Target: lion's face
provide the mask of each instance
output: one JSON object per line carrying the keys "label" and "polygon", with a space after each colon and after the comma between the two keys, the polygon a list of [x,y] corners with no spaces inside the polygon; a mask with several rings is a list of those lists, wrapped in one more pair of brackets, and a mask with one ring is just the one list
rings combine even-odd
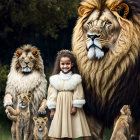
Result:
{"label": "lion's face", "polygon": [[84,38],[86,45],[86,46],[88,53],[88,58],[91,59],[94,57],[95,58],[99,58],[97,59],[104,57],[107,52],[111,49],[113,49],[115,43],[119,35],[120,31],[120,26],[115,16],[111,13],[109,9],[106,8],[102,11],[101,11],[97,9],[92,12],[88,19],[84,24],[83,26]]}
{"label": "lion's face", "polygon": [[124,105],[121,109],[121,111],[120,109],[121,114],[126,115],[131,115],[131,111],[129,106],[128,105]]}
{"label": "lion's face", "polygon": [[31,72],[33,68],[35,63],[35,57],[34,56],[30,51],[27,55],[24,51],[23,53],[19,58],[19,63],[21,67],[22,71],[22,72],[26,73],[30,73]]}
{"label": "lion's face", "polygon": [[27,107],[28,107],[28,105],[31,99],[32,95],[31,93],[26,94],[28,93],[20,93],[17,95],[18,101],[18,103],[19,107],[23,108],[23,109]]}
{"label": "lion's face", "polygon": [[46,126],[46,124],[48,120],[48,118],[47,117],[41,118],[43,117],[39,117],[37,118],[38,117],[33,117],[34,122],[35,124],[35,128],[40,132],[42,132]]}
{"label": "lion's face", "polygon": [[35,70],[37,70],[38,72],[38,70],[43,68],[42,65],[42,59],[41,59],[39,51],[37,49],[30,45],[24,45],[21,49],[17,49],[16,54],[15,52],[16,63],[15,67],[17,71],[25,74],[28,74]]}

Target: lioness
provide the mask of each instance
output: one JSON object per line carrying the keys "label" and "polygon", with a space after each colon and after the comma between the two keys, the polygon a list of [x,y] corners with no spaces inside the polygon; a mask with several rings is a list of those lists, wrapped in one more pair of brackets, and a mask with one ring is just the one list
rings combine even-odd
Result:
{"label": "lioness", "polygon": [[28,140],[29,135],[30,121],[30,112],[29,105],[31,98],[32,93],[31,95],[31,93],[27,94],[28,93],[21,93],[20,95],[20,92],[17,96],[18,102],[17,109],[15,110],[10,106],[8,106],[6,110],[8,118],[16,122],[16,140],[21,140],[22,138],[22,131],[24,134],[24,140]]}
{"label": "lioness", "polygon": [[114,130],[112,136],[110,140],[130,140],[131,138],[131,134],[132,120],[131,113],[130,109],[128,105],[124,105],[121,110],[120,109],[121,114],[119,118],[116,122],[114,126]]}
{"label": "lioness", "polygon": [[47,117],[41,118],[43,117],[40,117],[36,118],[38,117],[33,117],[34,123],[35,123],[34,132],[34,140],[48,140],[49,139],[48,136],[48,130],[46,126],[46,121],[47,123],[48,119]]}

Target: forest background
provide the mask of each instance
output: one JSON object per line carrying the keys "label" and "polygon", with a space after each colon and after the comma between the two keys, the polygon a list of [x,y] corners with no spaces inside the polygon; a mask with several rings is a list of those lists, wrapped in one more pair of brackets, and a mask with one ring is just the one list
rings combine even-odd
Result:
{"label": "forest background", "polygon": [[6,82],[8,73],[9,73],[10,65],[13,54],[16,49],[24,44],[31,44],[36,46],[40,51],[43,59],[45,71],[47,80],[51,73],[57,52],[62,49],[71,49],[71,40],[73,29],[75,25],[78,15],[77,11],[81,0],[0,0],[0,140],[11,140],[10,133],[10,129],[11,121],[8,120],[4,111],[3,103],[3,99],[5,91]]}

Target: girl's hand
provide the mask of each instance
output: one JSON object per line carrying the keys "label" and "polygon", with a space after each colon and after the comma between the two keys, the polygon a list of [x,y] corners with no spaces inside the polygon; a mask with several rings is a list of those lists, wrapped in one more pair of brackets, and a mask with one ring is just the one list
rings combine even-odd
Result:
{"label": "girl's hand", "polygon": [[53,119],[55,111],[55,109],[51,109],[50,118]]}
{"label": "girl's hand", "polygon": [[71,114],[71,115],[75,115],[77,111],[77,108],[76,107],[72,107]]}

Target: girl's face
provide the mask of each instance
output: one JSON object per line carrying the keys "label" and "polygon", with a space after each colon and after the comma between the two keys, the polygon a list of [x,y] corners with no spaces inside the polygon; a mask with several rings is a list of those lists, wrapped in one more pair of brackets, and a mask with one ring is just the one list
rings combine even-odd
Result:
{"label": "girl's face", "polygon": [[62,57],[60,60],[60,68],[62,72],[66,74],[66,73],[70,72],[71,68],[73,67],[73,63],[71,61],[69,57]]}

